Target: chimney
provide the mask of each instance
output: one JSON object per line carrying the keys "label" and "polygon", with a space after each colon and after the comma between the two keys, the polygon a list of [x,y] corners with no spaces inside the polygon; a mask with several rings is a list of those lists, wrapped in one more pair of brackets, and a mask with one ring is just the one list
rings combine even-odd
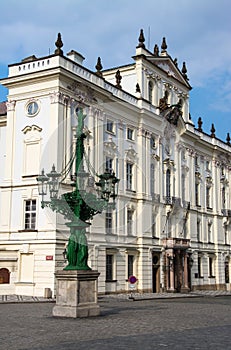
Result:
{"label": "chimney", "polygon": [[85,59],[81,54],[74,50],[72,50],[68,53],[67,54],[68,58],[75,62],[76,63],[80,64],[81,66],[82,64],[84,59]]}

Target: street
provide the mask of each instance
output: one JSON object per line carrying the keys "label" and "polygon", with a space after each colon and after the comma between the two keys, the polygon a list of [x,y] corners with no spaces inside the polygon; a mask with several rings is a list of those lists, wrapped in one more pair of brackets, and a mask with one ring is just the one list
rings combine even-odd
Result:
{"label": "street", "polygon": [[0,348],[4,350],[29,349],[38,350],[103,349],[172,349],[215,349],[224,350],[231,349],[231,296],[209,297],[205,296],[194,298],[180,298],[132,301],[127,299],[120,300],[115,298],[100,298],[101,316],[93,318],[75,319],[53,318],[52,313],[53,303],[12,303],[0,304],[0,320],[1,324],[0,333]]}

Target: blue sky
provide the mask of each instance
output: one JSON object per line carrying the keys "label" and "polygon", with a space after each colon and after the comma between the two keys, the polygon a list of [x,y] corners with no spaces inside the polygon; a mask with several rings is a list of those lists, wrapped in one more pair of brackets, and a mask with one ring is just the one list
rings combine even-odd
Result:
{"label": "blue sky", "polygon": [[[45,56],[53,52],[55,48],[54,44],[58,32],[61,32],[64,45],[64,53],[74,49],[81,53],[85,58],[84,65],[90,69],[94,70],[98,55],[102,58],[103,69],[130,63],[138,41],[139,31],[143,27],[146,40],[145,45],[152,51],[155,44],[161,45],[162,38],[166,37],[168,52],[173,58],[177,57],[180,68],[184,60],[187,66],[190,83],[193,88],[190,94],[190,110],[192,118],[196,126],[199,116],[203,121],[203,130],[209,134],[212,122],[214,123],[217,137],[225,141],[227,132],[231,132],[231,47],[230,43],[231,29],[230,15],[231,11],[231,0],[142,0],[65,0],[61,1],[53,0],[0,0],[0,7],[1,18],[0,25],[1,40],[0,61],[0,78],[6,78],[8,70],[8,64],[19,62],[25,57],[34,54],[38,57]],[[6,100],[7,91],[0,86],[0,101]]]}

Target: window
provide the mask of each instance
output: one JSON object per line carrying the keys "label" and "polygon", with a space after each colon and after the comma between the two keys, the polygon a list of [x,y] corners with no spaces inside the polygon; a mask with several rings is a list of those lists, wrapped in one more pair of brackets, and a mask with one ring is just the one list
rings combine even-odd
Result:
{"label": "window", "polygon": [[169,169],[167,169],[166,176],[166,194],[167,200],[170,200],[171,194],[171,173]]}
{"label": "window", "polygon": [[113,163],[113,159],[109,157],[106,157],[105,168],[106,169],[109,171],[112,171],[113,169],[113,165],[112,167]]}
{"label": "window", "polygon": [[197,171],[199,165],[198,160],[198,156],[195,156],[195,167]]}
{"label": "window", "polygon": [[209,257],[209,277],[214,277],[213,270],[214,268],[213,263],[214,265],[213,258],[212,257]]}
{"label": "window", "polygon": [[150,81],[149,80],[148,87],[148,98],[149,102],[151,102],[152,104],[153,96],[153,83]]}
{"label": "window", "polygon": [[222,188],[222,209],[225,209],[226,207],[226,193],[224,185]]}
{"label": "window", "polygon": [[210,209],[211,208],[210,203],[211,205],[210,200],[211,202],[210,195],[210,191],[211,187],[207,185],[206,188],[206,205],[207,209]]}
{"label": "window", "polygon": [[224,241],[225,245],[228,245],[229,244],[229,240],[228,237],[229,239],[228,234],[228,226],[226,223],[224,226]]}
{"label": "window", "polygon": [[35,230],[36,224],[36,200],[26,200],[25,203],[25,222],[24,226],[25,230]]}
{"label": "window", "polygon": [[157,237],[156,230],[156,214],[154,213],[152,213],[152,228],[151,226],[152,232],[152,236],[153,238]]}
{"label": "window", "polygon": [[201,221],[199,220],[197,220],[197,241],[200,242],[201,242]]}
{"label": "window", "polygon": [[196,182],[195,185],[195,198],[196,206],[200,206],[199,196],[200,192],[200,187],[199,183]]}
{"label": "window", "polygon": [[0,284],[9,284],[10,282],[10,273],[8,269],[6,268],[1,268],[0,271]]}
{"label": "window", "polygon": [[107,131],[111,133],[114,133],[114,125],[113,121],[109,120],[107,120],[106,128],[106,132]]}
{"label": "window", "polygon": [[154,194],[155,192],[155,165],[153,164],[151,164],[150,169],[150,190],[151,194]]}
{"label": "window", "polygon": [[127,209],[127,233],[128,235],[132,235],[133,233],[133,212],[134,214],[133,210],[129,209]]}
{"label": "window", "polygon": [[185,184],[185,176],[186,175],[182,174],[182,201],[185,201],[185,191],[186,193]]}
{"label": "window", "polygon": [[106,281],[112,281],[113,279],[113,265],[114,255],[112,254],[106,254]]}
{"label": "window", "polygon": [[156,146],[155,138],[153,135],[150,140],[150,145],[151,149],[154,149]]}
{"label": "window", "polygon": [[208,222],[208,242],[211,243],[213,242],[212,231],[212,223],[210,222]]}
{"label": "window", "polygon": [[198,277],[201,278],[202,278],[202,260],[201,256],[198,256]]}
{"label": "window", "polygon": [[134,272],[133,271],[134,259],[134,255],[128,255],[127,260],[127,278],[130,278],[128,277],[133,276]]}
{"label": "window", "polygon": [[127,186],[127,190],[132,190],[133,188],[133,164],[128,162],[126,164],[126,178]]}
{"label": "window", "polygon": [[113,220],[112,213],[113,212],[107,211],[106,210],[105,217],[105,225],[106,233],[110,233],[108,234],[112,233]]}
{"label": "window", "polygon": [[130,140],[134,140],[134,130],[130,128],[128,128],[127,131],[127,139]]}

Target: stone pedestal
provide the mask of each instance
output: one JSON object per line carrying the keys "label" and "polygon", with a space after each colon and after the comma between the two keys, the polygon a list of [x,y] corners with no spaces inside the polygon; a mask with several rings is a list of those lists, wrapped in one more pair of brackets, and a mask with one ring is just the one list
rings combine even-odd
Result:
{"label": "stone pedestal", "polygon": [[53,309],[53,316],[58,317],[67,317],[74,318],[83,317],[98,316],[100,313],[100,308],[98,304],[97,296],[98,292],[98,277],[100,273],[98,271],[86,270],[63,270],[61,271],[57,271],[56,276],[57,283],[56,304]]}

